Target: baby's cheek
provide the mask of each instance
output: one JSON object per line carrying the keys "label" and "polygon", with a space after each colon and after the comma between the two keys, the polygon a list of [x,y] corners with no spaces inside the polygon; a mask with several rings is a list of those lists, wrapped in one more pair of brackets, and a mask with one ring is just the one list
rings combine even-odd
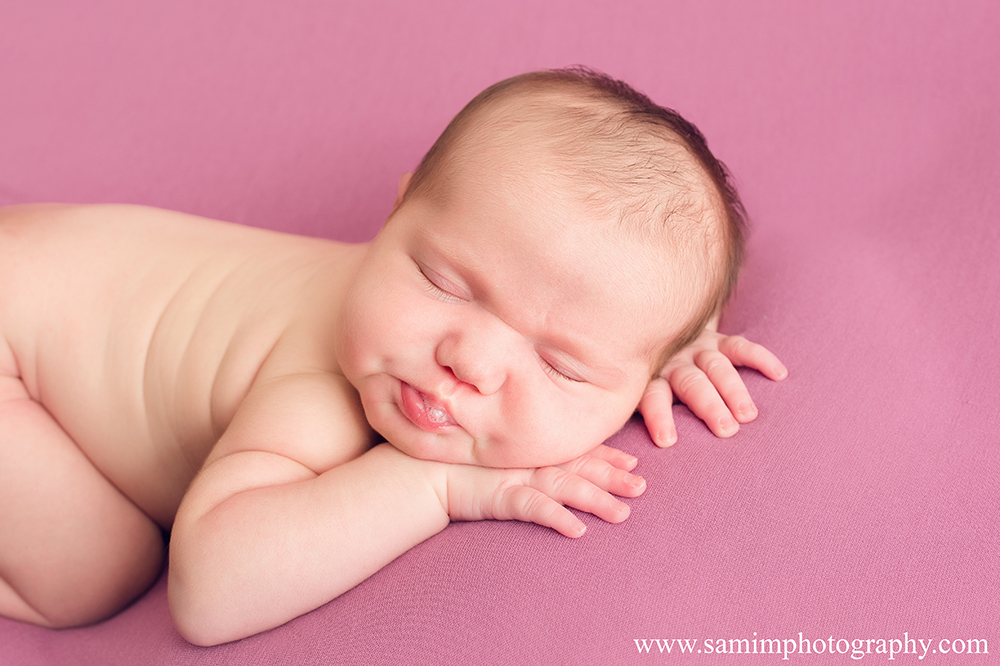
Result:
{"label": "baby's cheek", "polygon": [[587,423],[590,419],[586,408],[551,385],[551,380],[543,375],[540,382],[522,377],[522,381],[508,383],[503,398],[503,406],[494,425],[494,447],[502,449],[506,457],[516,462],[518,467],[534,467],[564,463],[592,449],[596,444],[588,446],[595,437],[594,428]]}
{"label": "baby's cheek", "polygon": [[623,411],[606,404],[604,405],[591,405],[580,408],[579,416],[568,423],[564,435],[570,439],[569,447],[579,456],[592,450],[620,430],[628,421],[634,410]]}
{"label": "baby's cheek", "polygon": [[531,458],[526,466],[558,465],[575,459],[589,452],[604,440],[591,428],[581,426],[579,422],[567,421],[560,419],[552,419],[545,426],[536,431],[530,439],[530,446],[524,448],[529,449]]}

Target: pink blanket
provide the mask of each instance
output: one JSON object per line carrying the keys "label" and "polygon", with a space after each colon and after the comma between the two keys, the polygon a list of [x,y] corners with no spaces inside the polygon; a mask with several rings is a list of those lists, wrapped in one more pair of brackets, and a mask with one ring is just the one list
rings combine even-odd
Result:
{"label": "pink blanket", "polygon": [[615,664],[679,658],[678,653],[757,653],[812,659],[929,659],[929,663],[984,663],[1000,652],[1000,520],[1000,267],[1000,5],[990,0],[959,3],[852,0],[838,3],[653,1],[623,3],[517,0],[502,3],[373,1],[177,0],[168,3],[40,1],[0,5],[0,204],[34,201],[139,202],[255,225],[347,240],[370,239],[389,210],[399,174],[411,169],[452,115],[482,87],[521,71],[583,62],[620,77],[696,121],[736,176],[755,225],[750,261],[723,325],[777,351],[792,373],[781,385],[744,373],[762,415],[731,440],[716,440],[685,408],[678,408],[679,444],[658,451],[635,419],[611,443],[637,455],[649,488],[622,526],[585,517],[588,534],[576,542],[530,524],[488,522],[452,525],[342,597],[274,631],[217,648],[192,648],[175,633],[168,614],[164,578],[125,612],[95,627],[55,632],[0,619],[0,664],[365,664],[370,663]]}

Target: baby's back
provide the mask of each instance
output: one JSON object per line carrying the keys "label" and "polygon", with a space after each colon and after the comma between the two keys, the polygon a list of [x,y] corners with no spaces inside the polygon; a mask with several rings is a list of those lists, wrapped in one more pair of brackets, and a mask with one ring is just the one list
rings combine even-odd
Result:
{"label": "baby's back", "polygon": [[0,375],[19,377],[30,396],[44,406],[101,472],[157,522],[168,527],[186,487],[233,416],[265,359],[289,326],[311,309],[309,282],[329,268],[346,246],[205,220],[178,213],[133,206],[34,206],[0,209]]}

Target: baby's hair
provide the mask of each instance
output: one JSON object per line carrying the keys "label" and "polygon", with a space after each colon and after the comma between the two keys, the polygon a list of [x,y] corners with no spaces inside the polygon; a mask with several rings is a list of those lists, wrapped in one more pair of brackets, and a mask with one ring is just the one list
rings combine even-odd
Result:
{"label": "baby's hair", "polygon": [[[672,248],[690,256],[693,236],[703,239],[704,252],[694,259],[714,274],[708,295],[685,327],[662,350],[653,369],[656,373],[678,351],[694,340],[716,313],[720,312],[733,292],[744,257],[747,229],[745,211],[726,166],[712,154],[701,131],[674,111],[658,105],[627,84],[590,68],[576,67],[527,73],[498,82],[479,94],[459,112],[424,157],[413,176],[403,198],[442,195],[447,188],[447,173],[458,152],[476,149],[462,142],[488,119],[487,129],[517,141],[516,131],[533,123],[545,130],[536,135],[560,157],[560,171],[580,191],[585,201],[617,215],[623,226],[638,230],[651,238],[665,238]],[[509,113],[492,116],[487,111],[510,106]]]}

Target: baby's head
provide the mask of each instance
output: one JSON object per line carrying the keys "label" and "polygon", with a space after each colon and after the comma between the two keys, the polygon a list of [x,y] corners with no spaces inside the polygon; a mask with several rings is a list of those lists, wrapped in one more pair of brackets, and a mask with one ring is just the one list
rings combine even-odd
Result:
{"label": "baby's head", "polygon": [[477,96],[451,123],[410,178],[404,178],[394,212],[373,244],[348,297],[338,351],[343,371],[359,391],[369,422],[393,444],[415,457],[495,466],[528,467],[564,462],[589,450],[619,429],[631,415],[651,375],[700,332],[727,299],[736,279],[744,245],[743,210],[722,164],[711,155],[699,131],[675,113],[657,106],[624,84],[585,70],[576,69],[526,74],[497,84]]}
{"label": "baby's head", "polygon": [[[659,106],[624,83],[582,67],[530,73],[504,80],[479,93],[451,122],[415,171],[401,201],[417,197],[443,199],[454,193],[449,185],[460,171],[476,170],[478,157],[489,168],[503,165],[517,174],[517,164],[527,153],[536,159],[538,187],[552,187],[581,201],[596,219],[614,229],[615,233],[632,235],[661,260],[659,273],[674,273],[670,286],[687,296],[688,313],[660,309],[649,314],[663,316],[663,348],[657,364],[663,365],[674,353],[691,342],[728,299],[736,283],[745,245],[744,209],[724,165],[713,156],[699,130],[675,112]],[[483,154],[489,149],[499,151],[493,159]]]}

